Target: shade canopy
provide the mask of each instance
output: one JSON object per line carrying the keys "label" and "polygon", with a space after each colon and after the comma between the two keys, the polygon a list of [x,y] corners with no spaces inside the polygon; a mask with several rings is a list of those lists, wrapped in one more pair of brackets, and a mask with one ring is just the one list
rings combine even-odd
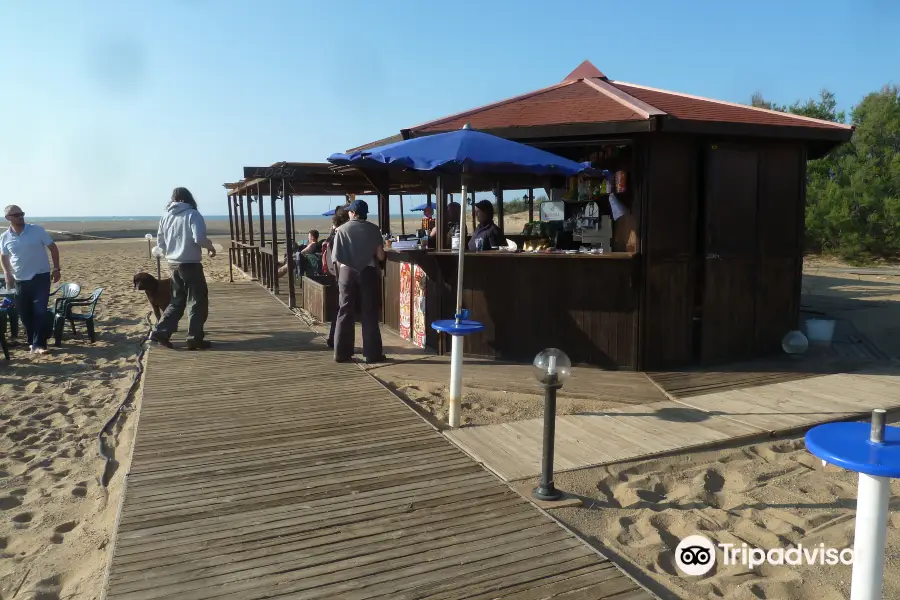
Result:
{"label": "shade canopy", "polygon": [[451,132],[415,138],[347,154],[337,153],[330,156],[327,161],[337,165],[384,170],[388,168],[403,170],[430,171],[450,174],[469,173],[488,173],[492,174],[523,173],[548,176],[553,175],[572,176],[591,170],[590,163],[579,163],[527,145],[470,129],[463,129]]}

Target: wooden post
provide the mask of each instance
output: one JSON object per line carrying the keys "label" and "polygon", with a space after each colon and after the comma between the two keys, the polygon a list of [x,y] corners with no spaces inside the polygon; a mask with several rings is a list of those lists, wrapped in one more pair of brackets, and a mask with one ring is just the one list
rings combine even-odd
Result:
{"label": "wooden post", "polygon": [[278,269],[278,255],[277,248],[278,246],[277,227],[276,192],[273,180],[269,179],[271,207],[272,219],[272,252],[273,250],[272,283],[271,289],[275,294],[279,294]]}
{"label": "wooden post", "polygon": [[[437,235],[435,246],[437,251],[447,250],[445,238],[447,230],[447,219],[446,215],[447,209],[447,200],[445,191],[443,185],[442,179],[439,175],[437,178],[435,192],[435,203]],[[439,336],[441,339],[443,336]]]}
{"label": "wooden post", "polygon": [[533,188],[529,188],[528,193],[529,218],[529,223],[534,221],[534,192]]}
{"label": "wooden post", "polygon": [[234,258],[233,254],[234,250],[233,244],[234,240],[234,231],[233,208],[233,199],[231,194],[227,194],[230,235],[229,248],[228,247],[230,281],[233,282],[233,262]]}
{"label": "wooden post", "polygon": [[[249,188],[246,195],[249,238],[249,245],[255,245],[255,239],[253,227],[253,215],[252,204],[253,200]],[[255,250],[250,250],[250,260],[251,276],[254,278],[259,278],[259,273],[257,267],[257,254]]]}
{"label": "wooden post", "polygon": [[[263,196],[261,190],[261,185],[257,182],[256,191],[256,200],[258,205],[259,213],[260,241],[259,245],[261,249],[265,249],[265,229],[264,206]],[[260,279],[266,287],[269,283],[269,275],[268,262],[264,253],[259,253],[260,260],[259,271],[260,275]]]}
{"label": "wooden post", "polygon": [[295,288],[294,271],[295,267],[294,258],[295,231],[294,230],[292,198],[288,193],[287,188],[287,179],[282,179],[282,196],[285,209],[286,239],[285,243],[287,255],[288,299],[288,307],[291,309],[295,308]]}
{"label": "wooden post", "polygon": [[365,176],[376,190],[378,197],[378,204],[379,224],[382,234],[390,234],[390,216],[389,199],[390,179],[388,174],[384,172],[363,171]]}
{"label": "wooden post", "polygon": [[404,214],[403,195],[401,192],[399,195],[400,210],[401,222],[401,235],[405,235],[405,219]]}
{"label": "wooden post", "polygon": [[[240,217],[240,232],[239,230],[241,244],[246,244],[246,236],[244,218],[243,194],[239,192],[237,196],[238,204],[238,209]],[[247,268],[247,256],[245,248],[242,246],[240,249],[241,260],[239,261],[239,265],[246,274]]]}
{"label": "wooden post", "polygon": [[497,182],[495,186],[494,194],[497,201],[497,223],[500,230],[501,234],[505,234],[504,219],[503,194],[503,189],[501,183]]}
{"label": "wooden post", "polygon": [[[471,194],[471,204],[472,208],[471,212],[472,224],[472,235],[474,232],[477,227],[477,221],[474,214],[474,207],[476,199],[474,190]],[[468,199],[467,197],[462,197],[462,202],[464,206],[467,203]],[[460,239],[460,243],[463,244],[464,240]]]}

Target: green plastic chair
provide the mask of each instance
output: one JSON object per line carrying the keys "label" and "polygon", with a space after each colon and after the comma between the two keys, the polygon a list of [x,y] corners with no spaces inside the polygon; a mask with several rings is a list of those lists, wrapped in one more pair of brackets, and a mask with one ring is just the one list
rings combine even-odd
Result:
{"label": "green plastic chair", "polygon": [[81,287],[79,284],[70,282],[59,285],[55,290],[51,291],[50,298],[54,300],[53,313],[56,314],[65,312],[64,305],[69,301],[78,297],[81,291]]}
{"label": "green plastic chair", "polygon": [[[65,304],[64,313],[54,315],[54,335],[56,347],[61,345],[63,331],[66,320],[70,323],[73,335],[77,335],[75,324],[76,321],[84,322],[86,326],[90,342],[94,344],[95,336],[94,320],[96,307],[104,288],[96,288],[89,298],[68,300]],[[73,312],[73,308],[79,307],[88,307],[87,313]]]}

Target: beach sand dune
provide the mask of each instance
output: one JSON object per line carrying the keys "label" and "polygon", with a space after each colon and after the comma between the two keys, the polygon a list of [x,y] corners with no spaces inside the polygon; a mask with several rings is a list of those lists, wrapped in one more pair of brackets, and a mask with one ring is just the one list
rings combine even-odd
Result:
{"label": "beach sand dune", "polygon": [[[148,327],[146,316],[149,309],[145,294],[132,290],[132,274],[142,270],[156,274],[156,262],[149,258],[144,240],[60,243],[64,280],[81,283],[83,297],[99,286],[104,288],[98,310],[96,344],[90,345],[83,330],[74,338],[68,330],[61,348],[42,358],[26,354],[21,336],[10,363],[0,360],[0,556],[0,598],[71,598],[86,599],[99,598],[124,475],[129,465],[135,412],[126,413],[115,433],[115,457],[119,465],[107,489],[100,484],[105,464],[98,451],[97,434],[125,398],[137,369],[136,359]],[[206,260],[207,277],[212,280],[228,278],[227,253],[216,258]]]}

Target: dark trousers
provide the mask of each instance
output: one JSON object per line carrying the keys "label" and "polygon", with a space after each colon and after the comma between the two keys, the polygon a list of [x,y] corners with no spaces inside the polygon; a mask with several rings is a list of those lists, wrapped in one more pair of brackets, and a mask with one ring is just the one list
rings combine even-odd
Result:
{"label": "dark trousers", "polygon": [[359,300],[361,314],[363,341],[363,354],[366,359],[380,359],[383,355],[383,347],[379,324],[379,314],[380,302],[378,297],[379,285],[379,269],[370,266],[359,272],[344,265],[340,270],[338,278],[339,304],[335,329],[335,359],[341,360],[350,358],[354,353],[355,331],[355,309]]}
{"label": "dark trousers", "polygon": [[50,273],[43,273],[34,276],[31,280],[16,282],[16,305],[26,332],[26,337],[29,345],[38,348],[47,348],[47,307],[49,300],[51,281]]}
{"label": "dark trousers", "polygon": [[208,288],[201,263],[185,263],[174,267],[172,278],[172,300],[155,328],[155,332],[167,339],[176,332],[179,321],[182,317],[187,305],[190,304],[187,341],[201,341],[204,337],[204,325],[208,317]]}
{"label": "dark trousers", "polygon": [[337,321],[337,310],[332,317],[329,334],[327,340],[328,345],[334,346],[335,332]]}

